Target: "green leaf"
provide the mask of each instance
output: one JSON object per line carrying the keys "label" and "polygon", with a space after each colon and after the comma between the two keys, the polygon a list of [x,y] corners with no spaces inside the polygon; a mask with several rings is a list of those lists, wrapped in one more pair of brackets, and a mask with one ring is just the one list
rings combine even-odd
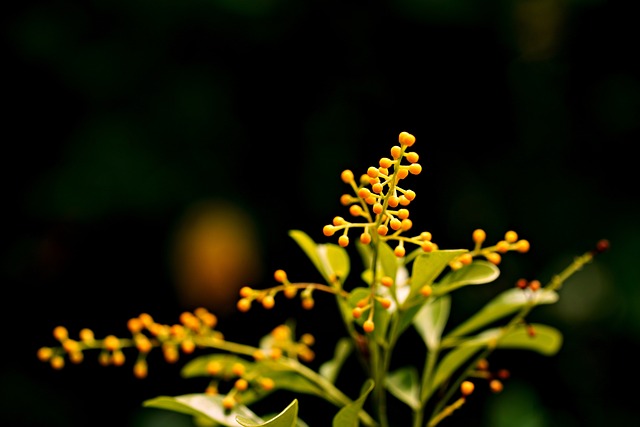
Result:
{"label": "green leaf", "polygon": [[305,232],[298,230],[290,230],[289,235],[294,239],[307,255],[317,269],[323,276],[327,283],[332,283],[334,277],[339,277],[343,283],[350,271],[350,260],[347,251],[338,245],[329,243],[327,244],[316,244]]}
{"label": "green leaf", "polygon": [[499,348],[531,350],[547,356],[555,355],[561,349],[563,338],[561,332],[551,326],[535,323],[528,325],[533,328],[534,336],[529,335],[526,325],[519,325],[502,336],[498,339],[497,346]]}
{"label": "green leaf", "polygon": [[382,271],[383,275],[393,278],[395,283],[396,276],[398,267],[399,258],[395,254],[393,249],[385,242],[380,242],[378,252],[378,256],[379,266]]}
{"label": "green leaf", "polygon": [[434,291],[439,295],[445,294],[463,286],[485,284],[493,281],[497,279],[500,273],[498,267],[491,263],[481,260],[477,260],[459,269],[449,272],[441,281],[434,285]]}
{"label": "green leaf", "polygon": [[280,371],[274,370],[273,372],[266,371],[261,375],[271,378],[274,382],[274,390],[279,389],[284,389],[299,393],[309,394],[324,397],[324,391],[306,378],[294,371]]}
{"label": "green leaf", "polygon": [[265,422],[257,423],[253,420],[249,418],[246,418],[240,415],[236,417],[237,422],[244,427],[296,427],[297,423],[298,405],[297,399],[294,399],[282,412],[269,420]]}
{"label": "green leaf", "polygon": [[514,313],[527,304],[537,305],[554,303],[558,300],[558,296],[556,292],[548,289],[541,289],[535,292],[526,292],[521,289],[516,288],[512,288],[502,292],[498,295],[472,316],[449,333],[446,338],[457,337],[464,335],[477,330],[499,319]]}
{"label": "green leaf", "polygon": [[411,366],[407,366],[388,374],[385,380],[385,384],[390,393],[413,409],[416,410],[420,409],[419,392],[419,382],[418,373],[415,367]]}
{"label": "green leaf", "polygon": [[357,427],[360,425],[359,420],[359,414],[369,394],[374,387],[374,383],[372,379],[367,379],[362,387],[360,395],[357,399],[340,409],[339,411],[333,419],[332,427]]}
{"label": "green leaf", "polygon": [[441,335],[448,320],[450,311],[451,299],[449,295],[445,295],[430,300],[424,304],[413,320],[414,327],[422,338],[429,349],[434,350],[439,347]]}
{"label": "green leaf", "polygon": [[237,427],[236,417],[240,416],[244,418],[259,423],[264,421],[244,405],[236,404],[232,410],[227,410],[223,407],[222,402],[223,396],[218,395],[214,396],[210,396],[205,394],[189,394],[175,397],[167,396],[161,396],[144,401],[142,405],[148,407],[168,410],[210,420],[224,426]]}
{"label": "green leaf", "polygon": [[353,350],[353,344],[350,338],[344,337],[338,340],[334,352],[334,357],[330,360],[322,364],[319,369],[320,374],[332,383],[334,383],[342,366]]}
{"label": "green leaf", "polygon": [[[386,275],[395,279],[398,266],[398,258],[394,253],[393,249],[385,242],[380,242],[378,248],[378,274]],[[370,271],[368,275],[371,275],[371,265],[373,258],[373,250],[371,245],[365,245],[358,241],[356,244],[363,262],[364,269]],[[370,285],[370,280],[366,282]]]}
{"label": "green leaf", "polygon": [[413,263],[410,285],[411,290],[405,304],[412,300],[413,296],[417,295],[424,285],[431,285],[442,273],[448,266],[450,261],[464,253],[469,252],[466,250],[438,250],[433,252],[420,254],[416,258]]}

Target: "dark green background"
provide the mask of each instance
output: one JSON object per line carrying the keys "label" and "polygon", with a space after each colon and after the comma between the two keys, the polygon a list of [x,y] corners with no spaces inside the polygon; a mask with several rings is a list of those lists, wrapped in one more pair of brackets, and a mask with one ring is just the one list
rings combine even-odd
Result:
{"label": "dark green background", "polygon": [[[479,392],[443,426],[627,426],[640,421],[633,387],[638,384],[637,354],[640,349],[639,204],[636,148],[640,127],[640,71],[637,64],[639,32],[631,1],[579,0],[502,0],[296,1],[290,0],[52,1],[12,3],[3,13],[4,96],[3,133],[1,271],[4,361],[0,369],[0,423],[4,426],[183,426],[187,419],[164,411],[141,410],[140,402],[153,397],[202,391],[202,382],[179,380],[179,367],[157,364],[146,381],[134,380],[129,368],[100,368],[94,360],[56,372],[34,358],[38,347],[52,344],[51,331],[57,324],[123,335],[125,320],[145,310],[165,322],[174,322],[185,308],[177,300],[167,255],[175,223],[191,203],[210,198],[228,200],[242,207],[255,221],[264,274],[254,287],[269,287],[271,271],[282,267],[298,280],[317,277],[286,232],[297,227],[323,242],[322,226],[344,211],[337,199],[346,189],[338,178],[344,168],[363,173],[396,142],[400,130],[415,134],[424,172],[409,182],[418,194],[411,215],[417,228],[431,230],[441,247],[469,247],[472,230],[483,227],[493,242],[511,228],[532,243],[531,253],[507,255],[496,287],[459,294],[454,315],[460,318],[520,277],[547,279],[602,238],[610,239],[612,249],[569,281],[559,304],[542,308],[531,317],[559,328],[566,338],[561,352],[550,359],[537,354],[499,353],[491,363],[512,370],[502,395]],[[319,298],[314,312],[303,312],[291,305],[301,331],[317,335],[315,367],[330,356],[339,329],[331,300]],[[280,310],[222,317],[220,328],[228,337],[252,344],[286,317],[283,303]],[[329,425],[336,408],[303,396],[300,414],[312,427]],[[343,379],[345,389],[354,396],[363,381],[355,367]],[[403,347],[405,358],[425,350],[418,340]],[[292,398],[288,394],[259,411],[282,409]],[[402,423],[404,407],[392,405]]]}

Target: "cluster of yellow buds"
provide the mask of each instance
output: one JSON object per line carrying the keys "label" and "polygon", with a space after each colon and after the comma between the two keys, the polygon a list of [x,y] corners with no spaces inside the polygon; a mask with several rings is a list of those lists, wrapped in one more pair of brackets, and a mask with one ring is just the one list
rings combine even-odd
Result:
{"label": "cluster of yellow buds", "polygon": [[499,241],[494,245],[484,247],[482,246],[486,239],[486,232],[481,229],[475,229],[472,236],[475,246],[472,250],[461,255],[449,263],[452,269],[456,270],[461,268],[465,265],[471,264],[474,258],[479,257],[483,257],[488,261],[496,265],[500,264],[502,257],[501,255],[509,251],[516,251],[522,253],[528,252],[530,248],[530,244],[528,240],[520,239],[518,235],[515,231],[510,230],[506,232],[503,239]]}
{"label": "cluster of yellow buds", "polygon": [[61,345],[54,347],[43,347],[38,350],[37,357],[44,362],[49,362],[54,369],[62,369],[65,364],[65,356],[73,363],[80,363],[84,358],[84,352],[88,350],[99,350],[98,360],[101,365],[106,366],[110,365],[122,366],[126,359],[124,350],[128,348],[137,348],[138,354],[133,369],[134,375],[139,378],[147,377],[148,368],[146,358],[150,351],[155,347],[161,348],[165,359],[169,364],[177,362],[181,351],[186,354],[192,354],[201,340],[223,340],[222,334],[214,329],[217,323],[217,317],[202,306],[191,312],[183,312],[180,316],[180,323],[169,325],[155,322],[149,314],[143,313],[137,317],[129,319],[127,326],[131,334],[131,338],[119,338],[114,335],[109,335],[102,339],[96,339],[92,330],[84,328],[80,331],[78,340],[70,338],[67,328],[60,326],[54,327],[53,336]]}
{"label": "cluster of yellow buds", "polygon": [[[356,218],[363,219],[365,222],[351,222],[339,216],[335,217],[332,223],[324,226],[323,231],[324,236],[331,236],[339,231],[343,231],[338,240],[339,246],[346,247],[349,243],[349,231],[354,228],[362,228],[359,241],[366,245],[377,239],[384,241],[398,241],[394,249],[395,256],[402,257],[406,255],[405,243],[411,243],[420,246],[426,253],[438,248],[431,240],[431,233],[423,232],[412,237],[400,235],[410,230],[413,226],[407,206],[415,199],[416,193],[412,190],[400,187],[400,182],[410,174],[417,175],[422,172],[422,166],[418,163],[419,155],[415,152],[407,150],[415,144],[415,137],[408,132],[401,132],[398,139],[400,144],[392,147],[390,153],[392,158],[384,157],[380,159],[378,167],[372,166],[368,168],[367,173],[362,175],[357,184],[352,170],[342,171],[341,180],[351,186],[355,195],[343,194],[340,199],[341,204],[349,207],[349,213]],[[405,159],[409,164],[402,164]]]}
{"label": "cluster of yellow buds", "polygon": [[[215,395],[219,393],[220,381],[231,382],[232,384],[222,401],[223,406],[227,409],[231,409],[237,403],[243,401],[243,393],[251,390],[255,393],[260,393],[272,391],[276,385],[273,378],[263,375],[262,369],[256,369],[252,363],[235,357],[229,358],[225,355],[219,355],[207,363],[206,368],[207,373],[212,377],[205,391],[206,394]],[[316,354],[309,348],[316,342],[312,334],[304,334],[296,342],[293,337],[293,330],[287,325],[283,324],[274,328],[263,342],[263,347],[253,350],[252,355],[255,362],[261,362],[266,360],[279,361],[284,357],[292,359],[299,359],[306,362],[311,362]]]}
{"label": "cluster of yellow buds", "polygon": [[309,310],[313,308],[315,304],[313,297],[313,292],[317,290],[334,294],[337,293],[347,296],[345,292],[325,285],[314,283],[292,283],[284,270],[279,269],[274,272],[274,278],[280,285],[260,290],[245,286],[241,288],[239,292],[240,298],[237,303],[237,309],[242,312],[247,312],[251,307],[253,301],[257,301],[266,309],[272,309],[275,305],[275,296],[281,291],[287,299],[293,299],[300,291],[301,304],[303,308]]}

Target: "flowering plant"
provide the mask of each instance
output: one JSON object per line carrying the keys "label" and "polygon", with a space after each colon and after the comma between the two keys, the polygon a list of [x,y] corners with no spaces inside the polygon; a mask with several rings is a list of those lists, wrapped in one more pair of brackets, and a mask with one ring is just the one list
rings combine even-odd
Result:
{"label": "flowering plant", "polygon": [[[128,320],[129,338],[110,335],[98,340],[90,329],[81,329],[78,339],[72,338],[64,326],[55,327],[53,335],[60,345],[38,349],[38,358],[61,370],[66,360],[79,364],[87,351],[96,350],[101,365],[125,365],[125,351],[136,352],[133,374],[140,379],[148,375],[147,354],[159,347],[167,363],[177,362],[181,353],[189,355],[198,350],[210,350],[183,365],[182,377],[208,377],[208,386],[199,392],[178,396],[159,396],[145,401],[142,405],[191,415],[197,426],[291,427],[308,425],[297,416],[300,396],[312,395],[336,406],[333,426],[393,426],[395,419],[387,413],[387,399],[391,395],[408,407],[414,427],[436,426],[464,404],[479,384],[498,394],[510,373],[505,369],[489,369],[488,357],[496,350],[516,348],[551,356],[560,350],[563,335],[550,325],[528,323],[527,316],[537,305],[556,303],[563,282],[609,246],[606,240],[599,241],[594,249],[586,252],[543,285],[539,280],[518,279],[463,322],[450,324],[451,294],[462,287],[483,285],[496,281],[502,256],[509,252],[527,253],[531,246],[510,229],[496,243],[486,245],[487,235],[481,228],[472,232],[472,249],[442,249],[427,231],[414,232],[408,207],[417,195],[403,184],[406,177],[421,174],[419,155],[412,150],[416,137],[401,131],[397,145],[391,146],[390,157],[383,157],[359,177],[349,170],[342,171],[341,179],[352,191],[341,196],[340,203],[349,209],[350,221],[338,215],[323,230],[324,237],[338,236],[337,243],[318,243],[301,230],[290,230],[289,235],[298,244],[324,279],[324,283],[295,282],[282,268],[274,272],[275,285],[265,289],[241,288],[236,309],[246,313],[254,303],[271,310],[280,294],[289,299],[299,297],[304,309],[314,310],[314,293],[325,292],[334,295],[346,335],[337,339],[333,358],[322,363],[316,372],[307,365],[314,357],[314,337],[308,333],[298,336],[291,322],[276,326],[255,345],[227,341],[217,327],[217,317],[203,307],[180,315],[178,324],[161,324],[146,312]],[[391,370],[391,361],[398,342],[411,327],[423,341],[425,351],[421,366],[408,365]],[[335,385],[342,367],[350,357],[356,357],[364,373],[359,396],[349,397]],[[251,405],[276,391],[293,393],[290,405],[275,414],[255,414]],[[351,278],[351,258],[347,250],[353,238],[363,265],[358,278]]]}

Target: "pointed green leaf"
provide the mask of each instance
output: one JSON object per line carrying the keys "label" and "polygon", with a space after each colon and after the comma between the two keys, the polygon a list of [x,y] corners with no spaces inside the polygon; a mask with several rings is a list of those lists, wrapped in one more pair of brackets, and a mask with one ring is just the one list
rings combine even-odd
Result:
{"label": "pointed green leaf", "polygon": [[338,340],[334,352],[334,357],[330,360],[322,364],[319,369],[320,374],[332,383],[334,383],[342,366],[353,350],[353,344],[350,338],[343,337]]}
{"label": "pointed green leaf", "polygon": [[421,298],[422,300],[420,304],[415,304],[404,310],[400,310],[399,313],[398,330],[397,335],[399,336],[403,333],[406,328],[412,324],[414,318],[423,306],[428,300],[427,298]]}
{"label": "pointed green leaf", "polygon": [[316,244],[305,232],[298,230],[289,230],[289,236],[293,238],[303,250],[319,272],[327,279],[326,273],[323,266],[322,262],[319,257],[316,250]]}
{"label": "pointed green leaf", "polygon": [[175,397],[167,396],[160,396],[143,402],[143,407],[148,407],[162,409],[177,412],[212,421],[224,426],[237,427],[236,417],[241,416],[246,419],[259,423],[264,421],[244,405],[238,404],[231,410],[227,410],[223,407],[222,402],[223,396],[218,395],[214,396],[210,396],[205,394],[189,394]]}
{"label": "pointed green leaf", "polygon": [[350,268],[350,260],[347,251],[338,245],[329,243],[327,244],[316,244],[305,232],[298,230],[290,230],[289,235],[294,239],[307,255],[317,269],[323,276],[327,283],[332,283],[333,277],[339,277],[343,282],[348,275]]}
{"label": "pointed green leaf", "polygon": [[372,379],[367,379],[364,384],[361,390],[360,396],[355,400],[349,404],[344,406],[336,415],[333,420],[332,427],[357,427],[360,425],[359,420],[359,414],[369,394],[374,387],[374,383]]}
{"label": "pointed green leaf", "polygon": [[419,392],[419,382],[418,373],[415,367],[411,366],[407,366],[388,374],[385,380],[385,384],[390,393],[413,409],[416,410],[420,409]]}
{"label": "pointed green leaf", "polygon": [[502,292],[472,316],[449,333],[446,338],[461,336],[477,330],[499,319],[514,313],[527,304],[534,304],[534,305],[555,303],[558,299],[558,294],[554,291],[545,289],[541,289],[535,292],[526,292],[517,288],[512,288]]}
{"label": "pointed green leaf", "polygon": [[491,263],[481,260],[477,260],[457,270],[450,272],[439,282],[434,286],[434,291],[439,295],[448,293],[458,288],[468,285],[476,285],[489,283],[497,279],[500,273],[498,267]]}
{"label": "pointed green leaf", "polygon": [[253,420],[249,418],[246,418],[240,415],[236,417],[237,422],[244,427],[296,427],[297,423],[298,405],[297,399],[294,399],[281,413],[265,422],[257,423]]}
{"label": "pointed green leaf", "polygon": [[393,278],[395,282],[399,259],[395,254],[393,249],[385,242],[380,242],[378,252],[378,256],[379,266],[382,271],[383,275]]}
{"label": "pointed green leaf", "polygon": [[442,273],[448,266],[450,261],[464,253],[469,252],[466,250],[438,250],[434,252],[419,254],[413,262],[410,286],[410,293],[407,302],[411,300],[413,296],[417,295],[424,285],[431,285]]}
{"label": "pointed green leaf", "polygon": [[554,355],[558,352],[562,345],[563,338],[561,332],[551,326],[534,323],[529,325],[534,332],[533,336],[529,335],[526,325],[519,325],[502,336],[497,343],[497,348],[523,349],[535,351],[541,354],[548,356]]}
{"label": "pointed green leaf", "polygon": [[295,392],[309,394],[319,396],[324,396],[324,391],[312,382],[294,371],[265,371],[262,376],[270,378],[274,381],[274,390],[279,389],[284,389]]}
{"label": "pointed green leaf", "polygon": [[414,327],[422,338],[429,349],[434,350],[439,347],[441,335],[448,320],[450,311],[451,299],[449,295],[444,295],[434,299],[430,299],[428,303],[424,304],[413,320]]}
{"label": "pointed green leaf", "polygon": [[[325,244],[320,244],[316,247],[320,257],[330,277],[338,277],[343,283],[350,272],[350,259],[346,250],[338,245],[329,243]],[[331,283],[330,279],[328,282]]]}
{"label": "pointed green leaf", "polygon": [[[394,278],[396,277],[396,271],[398,267],[398,258],[394,253],[393,249],[385,242],[380,242],[378,248],[378,267],[379,269],[378,273]],[[361,257],[363,264],[365,270],[371,270],[371,265],[373,258],[373,250],[371,245],[365,245],[358,241],[356,244]],[[370,280],[366,283],[370,284]]]}

